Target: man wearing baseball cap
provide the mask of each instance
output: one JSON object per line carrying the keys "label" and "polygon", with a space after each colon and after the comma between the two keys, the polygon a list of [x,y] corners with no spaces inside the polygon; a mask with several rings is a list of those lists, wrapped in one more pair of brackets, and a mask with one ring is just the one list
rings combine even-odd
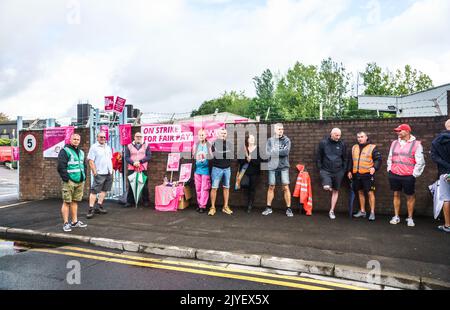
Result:
{"label": "man wearing baseball cap", "polygon": [[394,191],[394,196],[393,200],[395,216],[390,221],[391,224],[398,224],[400,221],[400,208],[401,202],[400,197],[402,189],[407,197],[407,202],[408,216],[406,220],[408,226],[411,227],[415,226],[413,219],[413,214],[415,203],[415,181],[423,172],[425,166],[425,162],[423,154],[423,148],[421,144],[411,133],[411,127],[407,124],[402,124],[393,130],[399,135],[397,140],[393,141],[391,145],[387,162],[390,186],[392,191]]}

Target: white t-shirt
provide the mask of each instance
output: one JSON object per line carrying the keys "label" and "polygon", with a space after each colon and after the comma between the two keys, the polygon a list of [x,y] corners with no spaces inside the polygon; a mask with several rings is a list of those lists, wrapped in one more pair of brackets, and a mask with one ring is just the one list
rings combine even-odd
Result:
{"label": "white t-shirt", "polygon": [[102,145],[98,142],[90,147],[88,155],[88,160],[93,160],[97,171],[97,174],[104,175],[108,174],[112,174],[113,170],[112,163],[112,151],[110,147],[106,143]]}

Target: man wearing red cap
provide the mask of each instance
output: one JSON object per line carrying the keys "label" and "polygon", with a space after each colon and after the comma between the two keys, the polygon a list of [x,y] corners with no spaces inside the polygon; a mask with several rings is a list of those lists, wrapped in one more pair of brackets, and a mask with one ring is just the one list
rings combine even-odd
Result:
{"label": "man wearing red cap", "polygon": [[411,133],[411,127],[407,124],[403,124],[394,129],[398,136],[398,139],[392,142],[390,149],[389,156],[387,161],[390,187],[394,194],[393,200],[395,215],[390,222],[392,224],[397,224],[401,221],[399,216],[401,203],[400,198],[402,189],[407,197],[408,218],[406,220],[409,227],[415,226],[413,219],[413,214],[415,202],[415,181],[423,172],[425,166],[425,162],[423,154],[423,148],[421,144]]}

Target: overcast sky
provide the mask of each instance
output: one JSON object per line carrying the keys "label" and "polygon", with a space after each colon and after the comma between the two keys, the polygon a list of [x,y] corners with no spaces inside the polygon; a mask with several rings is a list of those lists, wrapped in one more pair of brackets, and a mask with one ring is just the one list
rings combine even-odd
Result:
{"label": "overcast sky", "polygon": [[217,97],[225,91],[242,90],[249,96],[254,96],[253,78],[267,68],[282,74],[297,61],[309,64],[319,64],[322,59],[329,57],[344,64],[349,72],[363,71],[366,63],[375,61],[382,67],[394,70],[408,64],[430,75],[435,85],[450,83],[450,43],[448,31],[450,27],[450,0],[395,1],[329,0],[325,1],[291,0],[246,1],[242,0],[122,0],[0,0],[0,111],[14,119],[18,114],[28,118],[53,118],[75,117],[78,99],[87,99],[96,107],[103,108],[103,97],[107,95],[123,96],[131,104],[145,112],[188,112],[197,107],[205,100]]}

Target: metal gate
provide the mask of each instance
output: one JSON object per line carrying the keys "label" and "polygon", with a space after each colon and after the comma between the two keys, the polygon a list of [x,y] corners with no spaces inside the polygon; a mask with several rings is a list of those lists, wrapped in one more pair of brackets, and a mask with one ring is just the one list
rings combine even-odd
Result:
{"label": "metal gate", "polygon": [[[127,111],[127,107],[125,107],[124,111],[117,117],[116,113],[101,112],[97,109],[91,108],[89,120],[90,134],[90,145],[97,143],[97,134],[102,130],[102,126],[107,126],[109,135],[107,143],[111,148],[113,153],[119,152],[124,156],[123,147],[120,143],[119,124],[124,124]],[[114,170],[113,175],[113,183],[111,191],[107,192],[105,199],[120,201],[125,192],[125,175],[119,171]],[[125,161],[122,157],[122,171],[125,172]],[[93,175],[91,171],[91,186],[93,182]]]}

